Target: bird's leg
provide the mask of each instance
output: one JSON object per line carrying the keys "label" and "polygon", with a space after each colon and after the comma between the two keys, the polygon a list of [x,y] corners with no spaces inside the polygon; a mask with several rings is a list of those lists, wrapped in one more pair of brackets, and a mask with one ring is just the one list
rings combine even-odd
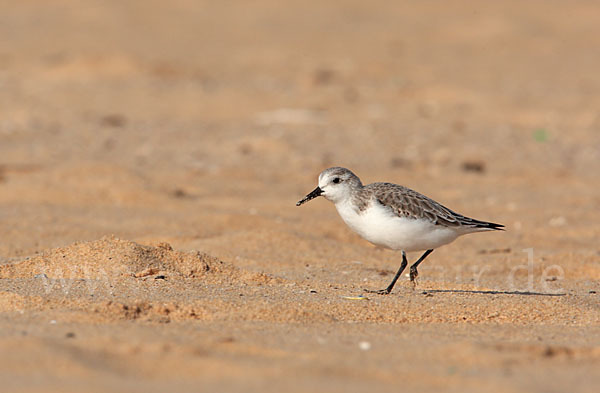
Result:
{"label": "bird's leg", "polygon": [[425,252],[414,264],[410,266],[410,280],[413,284],[413,288],[416,287],[416,279],[418,276],[417,266],[430,254],[433,252],[433,248]]}
{"label": "bird's leg", "polygon": [[371,293],[375,293],[385,295],[389,294],[392,290],[395,284],[402,273],[406,267],[408,263],[405,252],[403,250],[402,252],[402,262],[400,267],[390,284],[389,284],[387,288],[380,290],[365,290],[366,292]]}

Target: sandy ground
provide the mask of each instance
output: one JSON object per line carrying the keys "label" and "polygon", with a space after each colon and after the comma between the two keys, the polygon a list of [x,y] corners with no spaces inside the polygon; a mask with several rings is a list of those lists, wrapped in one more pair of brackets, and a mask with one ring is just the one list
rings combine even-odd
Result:
{"label": "sandy ground", "polygon": [[[5,392],[154,391],[243,391],[596,392],[600,382],[600,72],[600,5],[591,1],[328,2],[259,0],[250,2],[148,1],[32,1],[0,1],[0,354],[0,385]],[[334,164],[352,168],[365,182],[390,181],[412,187],[467,215],[507,225],[507,232],[471,235],[435,251],[422,265],[416,290],[404,276],[390,296],[367,295],[363,289],[385,287],[400,263],[399,254],[372,246],[347,229],[331,204],[321,198],[299,208],[294,203],[314,188],[319,171]]]}

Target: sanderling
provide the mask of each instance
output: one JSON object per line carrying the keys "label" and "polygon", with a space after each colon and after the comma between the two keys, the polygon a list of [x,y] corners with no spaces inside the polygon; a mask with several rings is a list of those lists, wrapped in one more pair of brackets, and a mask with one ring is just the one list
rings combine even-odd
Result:
{"label": "sanderling", "polygon": [[406,251],[426,251],[410,268],[410,281],[414,284],[418,275],[417,266],[436,248],[454,241],[459,236],[470,233],[493,230],[503,230],[504,225],[473,219],[454,212],[435,201],[409,188],[391,183],[374,183],[364,186],[359,178],[350,170],[340,167],[333,167],[323,171],[319,176],[318,186],[295,205],[299,206],[319,196],[323,196],[334,203],[339,214],[345,223],[354,231],[373,244],[394,250],[402,250],[402,264],[387,288],[381,290],[368,292],[383,294],[389,294],[407,265]]}

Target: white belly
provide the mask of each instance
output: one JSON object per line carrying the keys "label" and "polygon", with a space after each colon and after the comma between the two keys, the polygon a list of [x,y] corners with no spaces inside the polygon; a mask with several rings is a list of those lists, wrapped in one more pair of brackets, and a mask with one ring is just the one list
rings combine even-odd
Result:
{"label": "white belly", "polygon": [[461,234],[451,228],[435,225],[427,220],[398,217],[388,209],[378,204],[373,204],[366,210],[362,212],[357,211],[350,203],[338,203],[336,207],[341,217],[348,226],[362,237],[373,244],[395,250],[418,251],[433,249],[449,243],[456,239]]}

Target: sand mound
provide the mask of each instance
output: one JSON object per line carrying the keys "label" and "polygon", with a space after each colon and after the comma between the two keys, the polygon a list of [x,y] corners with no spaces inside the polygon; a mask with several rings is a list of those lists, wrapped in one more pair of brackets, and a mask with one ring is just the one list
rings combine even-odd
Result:
{"label": "sand mound", "polygon": [[0,291],[0,311],[11,311],[16,309],[20,309],[23,307],[24,303],[23,297],[17,294],[9,292],[4,291]]}
{"label": "sand mound", "polygon": [[76,243],[66,247],[49,250],[35,257],[14,263],[0,266],[0,278],[31,278],[43,276],[50,278],[81,279],[98,279],[106,277],[129,276],[138,278],[153,275],[161,274],[186,278],[196,278],[215,273],[231,275],[236,268],[207,254],[199,252],[183,252],[175,251],[168,243],[161,243],[155,246],[141,245],[137,243],[112,237],[105,237],[99,240],[88,242]]}

